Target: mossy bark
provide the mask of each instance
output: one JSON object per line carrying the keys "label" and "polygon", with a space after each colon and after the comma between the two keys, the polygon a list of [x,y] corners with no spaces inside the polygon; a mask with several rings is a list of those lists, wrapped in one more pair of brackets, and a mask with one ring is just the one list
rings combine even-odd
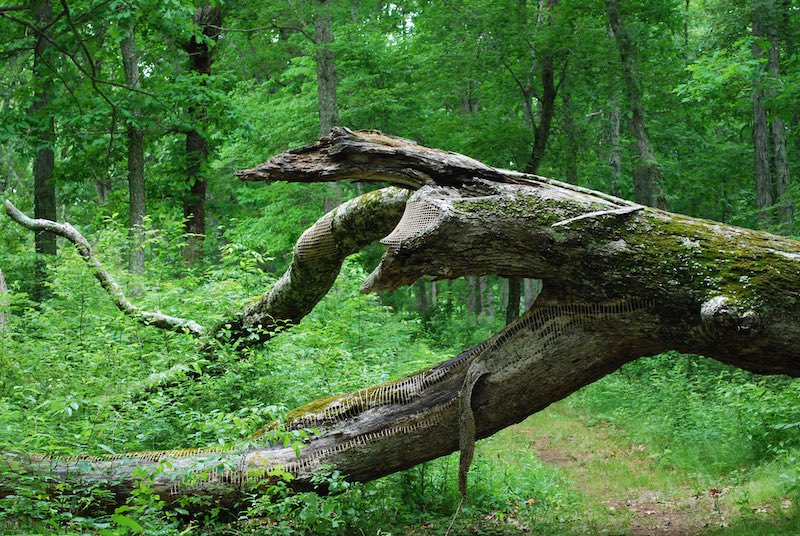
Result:
{"label": "mossy bark", "polygon": [[[240,176],[248,180],[333,180],[353,178],[383,180],[415,188],[394,231],[384,239],[388,251],[363,286],[367,292],[411,284],[424,276],[440,279],[491,274],[541,279],[544,288],[531,309],[496,336],[437,366],[389,383],[316,401],[291,413],[288,428],[313,428],[319,431],[303,448],[299,458],[288,448],[255,447],[241,452],[217,453],[222,469],[208,472],[209,452],[155,453],[89,463],[92,479],[113,465],[117,482],[127,483],[133,467],[167,461],[156,480],[167,499],[202,490],[227,503],[278,466],[296,475],[294,485],[308,485],[314,472],[331,463],[353,480],[371,480],[460,449],[465,453],[461,477],[464,486],[472,442],[519,421],[635,359],[672,349],[702,354],[756,372],[800,376],[800,241],[647,208],[608,195],[536,176],[492,168],[464,156],[430,149],[374,132],[357,133],[335,128],[332,134],[312,146],[286,153]],[[45,470],[63,477],[77,470],[75,461],[56,461]],[[122,498],[129,483],[114,487]],[[203,461],[205,472],[195,468]]]}

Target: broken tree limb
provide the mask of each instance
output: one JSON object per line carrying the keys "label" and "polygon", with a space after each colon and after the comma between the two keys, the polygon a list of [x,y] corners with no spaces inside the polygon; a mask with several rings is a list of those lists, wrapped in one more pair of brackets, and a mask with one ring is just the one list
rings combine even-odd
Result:
{"label": "broken tree limb", "polygon": [[344,203],[322,217],[298,239],[290,267],[283,275],[265,294],[249,303],[241,310],[209,331],[194,321],[154,312],[141,311],[126,298],[120,286],[109,272],[100,263],[87,240],[70,224],[30,218],[16,208],[10,201],[6,201],[6,212],[12,220],[33,231],[47,230],[72,242],[119,310],[128,316],[145,324],[198,337],[204,347],[210,338],[247,346],[265,342],[279,330],[297,323],[312,310],[333,285],[345,258],[384,236],[394,227],[402,214],[409,192],[397,188],[389,187],[364,194]]}
{"label": "broken tree limb", "polygon": [[410,192],[396,188],[389,187],[364,194],[344,203],[326,214],[304,232],[295,245],[291,265],[278,281],[262,296],[252,301],[230,319],[219,324],[215,331],[218,338],[248,346],[263,343],[282,327],[300,322],[328,292],[334,283],[345,258],[384,236],[392,230],[402,214]]}
{"label": "broken tree limb", "polygon": [[[247,180],[335,180],[376,178],[415,188],[396,227],[383,241],[388,248],[380,264],[364,284],[365,291],[396,288],[426,275],[438,279],[491,274],[542,279],[544,289],[532,308],[496,336],[443,363],[399,380],[313,402],[290,413],[288,428],[319,430],[297,457],[290,449],[255,446],[238,452],[145,453],[112,460],[90,460],[85,478],[99,480],[106,471],[113,471],[118,502],[130,492],[132,468],[165,462],[155,486],[166,500],[203,490],[226,503],[278,465],[295,474],[297,485],[310,484],[311,474],[332,463],[352,480],[368,481],[460,449],[468,454],[473,442],[519,421],[635,359],[673,349],[700,354],[758,373],[800,376],[800,241],[638,206],[607,195],[534,176],[493,168],[459,155],[423,148],[410,142],[373,132],[362,133],[336,129],[313,146],[285,154],[240,175]],[[66,478],[78,470],[78,462],[63,460],[25,462],[33,470]],[[208,472],[208,457],[219,457],[220,470]],[[465,456],[459,477],[464,483],[469,459]]]}
{"label": "broken tree limb", "polygon": [[44,219],[33,219],[27,216],[14,206],[10,201],[6,199],[5,206],[6,212],[11,219],[29,230],[37,232],[46,231],[66,239],[74,245],[79,254],[91,268],[95,277],[111,297],[116,307],[124,314],[144,324],[180,333],[185,333],[198,337],[204,335],[204,329],[194,321],[172,316],[157,312],[142,311],[127,299],[121,287],[113,277],[103,266],[97,258],[87,240],[69,223],[59,223]]}

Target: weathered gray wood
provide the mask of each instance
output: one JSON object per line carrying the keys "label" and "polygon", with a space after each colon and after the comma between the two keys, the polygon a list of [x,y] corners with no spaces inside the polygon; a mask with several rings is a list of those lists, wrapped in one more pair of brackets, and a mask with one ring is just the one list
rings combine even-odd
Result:
{"label": "weathered gray wood", "polygon": [[[314,402],[291,413],[288,427],[320,430],[296,459],[291,449],[262,447],[240,452],[145,453],[120,460],[92,461],[87,478],[98,479],[113,466],[119,501],[129,492],[132,467],[170,460],[174,465],[156,478],[156,487],[168,498],[202,489],[229,504],[249,482],[268,476],[269,469],[280,466],[296,474],[295,485],[308,485],[312,473],[330,463],[354,480],[370,480],[462,448],[461,481],[463,487],[473,441],[517,422],[637,358],[673,349],[698,353],[759,373],[800,375],[800,241],[638,206],[610,196],[535,176],[492,168],[463,156],[427,148],[374,132],[356,133],[340,129],[310,147],[286,153],[241,175],[248,180],[324,180],[381,178],[397,184],[418,186],[395,229],[383,241],[388,248],[379,266],[363,284],[367,292],[411,284],[423,276],[442,279],[493,274],[542,279],[544,288],[532,308],[498,335],[444,363],[390,383]],[[33,469],[63,476],[76,471],[76,461],[33,462]],[[198,477],[195,463],[216,457],[229,469]]]}

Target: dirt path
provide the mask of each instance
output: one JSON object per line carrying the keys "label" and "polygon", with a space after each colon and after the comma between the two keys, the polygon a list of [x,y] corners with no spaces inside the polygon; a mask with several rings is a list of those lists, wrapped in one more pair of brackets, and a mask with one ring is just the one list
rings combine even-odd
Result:
{"label": "dirt path", "polygon": [[722,499],[730,490],[720,486],[702,489],[686,474],[656,465],[644,445],[633,445],[623,441],[607,427],[600,425],[591,425],[586,418],[570,412],[566,407],[558,405],[527,420],[512,431],[521,440],[534,448],[542,462],[557,468],[599,507],[601,516],[609,521],[608,530],[620,534],[672,536],[692,534],[727,527],[731,512]]}

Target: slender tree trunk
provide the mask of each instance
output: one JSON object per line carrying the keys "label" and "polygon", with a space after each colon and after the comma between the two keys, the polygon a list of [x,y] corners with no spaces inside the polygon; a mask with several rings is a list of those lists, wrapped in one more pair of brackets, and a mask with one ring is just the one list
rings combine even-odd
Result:
{"label": "slender tree trunk", "polygon": [[315,21],[314,41],[316,46],[317,89],[319,110],[320,136],[326,135],[339,121],[337,103],[337,77],[335,63],[335,54],[331,47],[334,39],[330,1],[320,0]]}
{"label": "slender tree trunk", "polygon": [[572,101],[571,85],[569,79],[569,75],[565,72],[564,77],[561,83],[561,98],[563,106],[563,125],[565,137],[565,178],[568,183],[577,184],[578,180],[578,156],[579,152],[578,129],[576,122]]}
{"label": "slender tree trunk", "polygon": [[526,278],[524,281],[524,304],[525,310],[531,309],[542,290],[542,280]]}
{"label": "slender tree trunk", "polygon": [[[47,40],[50,30],[46,29],[52,19],[52,6],[50,0],[32,0],[30,4],[31,12],[36,27],[44,29],[37,32],[34,54],[33,77],[34,92],[32,109],[34,156],[33,170],[34,180],[34,212],[36,218],[56,220],[56,191],[53,179],[54,161],[55,126],[51,102],[54,96],[52,77],[46,64],[52,62],[52,58],[48,59],[51,46]],[[50,295],[45,283],[47,275],[44,258],[38,257],[35,264],[32,296],[35,301],[42,301]],[[54,255],[57,251],[56,236],[48,232],[37,232],[35,236],[35,251],[40,254]]]}
{"label": "slender tree trunk", "polygon": [[536,174],[545,156],[551,131],[552,122],[555,111],[555,102],[557,95],[557,90],[554,73],[554,62],[552,56],[549,55],[542,60],[541,75],[542,93],[538,110],[538,123],[533,121],[533,144],[530,159],[525,169],[527,173]]}
{"label": "slender tree trunk", "polygon": [[430,290],[429,298],[428,302],[431,307],[436,307],[438,300],[438,281],[431,281],[429,286]]}
{"label": "slender tree trunk", "polygon": [[492,283],[488,276],[479,277],[482,306],[483,312],[489,317],[493,319],[496,313],[495,304],[495,298]]}
{"label": "slender tree trunk", "polygon": [[666,208],[666,200],[663,189],[663,181],[645,122],[645,111],[643,101],[643,91],[636,67],[636,48],[631,35],[624,22],[620,9],[619,0],[605,0],[606,8],[611,28],[614,35],[621,62],[624,82],[631,112],[630,128],[636,141],[638,157],[633,173],[635,199],[639,203],[659,208]]}
{"label": "slender tree trunk", "polygon": [[429,306],[427,293],[425,281],[424,279],[419,279],[416,284],[416,302],[417,310],[421,315],[425,315],[429,310]]}
{"label": "slender tree trunk", "polygon": [[614,103],[610,113],[609,136],[610,153],[609,156],[609,164],[611,173],[610,190],[612,195],[618,196],[622,196],[622,162],[620,140],[621,108],[614,98]]}
{"label": "slender tree trunk", "polygon": [[[761,81],[756,80],[752,98],[753,114],[753,131],[754,163],[756,186],[756,200],[758,211],[758,218],[762,225],[769,223],[769,214],[768,210],[773,204],[772,190],[773,192],[770,164],[769,138],[767,116],[765,105],[765,90]],[[755,38],[752,47],[753,56],[756,61],[764,60],[764,52],[760,42],[765,36],[759,2],[753,2],[753,16],[752,33]]]}
{"label": "slender tree trunk", "polygon": [[467,276],[468,290],[468,311],[475,315],[480,315],[482,311],[482,305],[480,284],[479,277],[475,276]]}
{"label": "slender tree trunk", "polygon": [[684,47],[688,50],[689,38],[689,20],[690,4],[690,0],[684,0],[684,16],[683,33]]}
{"label": "slender tree trunk", "polygon": [[[330,0],[319,0],[317,7],[318,11],[315,18],[314,41],[316,48],[317,89],[320,132],[321,137],[329,133],[332,128],[339,123],[337,100],[337,78],[335,62],[335,54],[331,46],[334,41],[333,25]],[[337,183],[325,185],[325,195],[323,201],[323,212],[328,212],[342,203],[344,197],[341,185]]]}
{"label": "slender tree trunk", "polygon": [[[785,124],[776,110],[772,114],[771,129],[774,167],[775,199],[779,207],[778,218],[779,222],[785,224],[791,224],[793,213],[793,203],[789,186],[790,176]],[[773,14],[769,21],[769,29],[768,33],[770,45],[768,56],[768,70],[770,86],[770,97],[776,98],[780,85],[780,57],[781,51],[778,33],[776,7],[773,0],[769,0],[767,3]]]}
{"label": "slender tree trunk", "polygon": [[4,327],[8,320],[9,312],[9,308],[8,293],[5,278],[2,269],[0,269],[0,330]]}
{"label": "slender tree trunk", "polygon": [[[206,232],[205,225],[206,177],[206,165],[209,154],[208,143],[205,132],[208,126],[208,105],[204,103],[189,107],[188,114],[194,126],[186,134],[186,164],[188,191],[184,196],[183,207],[185,221],[186,243],[184,249],[184,258],[190,267],[202,260],[204,239]],[[213,61],[213,52],[207,41],[193,36],[185,48],[189,56],[190,70],[204,78],[210,75]],[[202,29],[203,36],[214,41],[218,39],[222,22],[222,13],[220,8],[207,4],[195,11],[194,23]]]}
{"label": "slender tree trunk", "polygon": [[[131,118],[128,122],[127,127],[128,150],[127,159],[129,198],[130,247],[129,262],[129,270],[136,275],[143,275],[145,267],[144,234],[144,221],[146,210],[144,160],[144,131],[138,123],[141,116],[141,110],[135,105],[131,111]],[[120,42],[121,53],[127,86],[136,89],[141,87],[135,32],[135,24],[131,22],[128,35]]]}
{"label": "slender tree trunk", "polygon": [[506,325],[513,323],[519,317],[520,313],[521,285],[523,279],[519,277],[508,278],[508,290],[506,306]]}

